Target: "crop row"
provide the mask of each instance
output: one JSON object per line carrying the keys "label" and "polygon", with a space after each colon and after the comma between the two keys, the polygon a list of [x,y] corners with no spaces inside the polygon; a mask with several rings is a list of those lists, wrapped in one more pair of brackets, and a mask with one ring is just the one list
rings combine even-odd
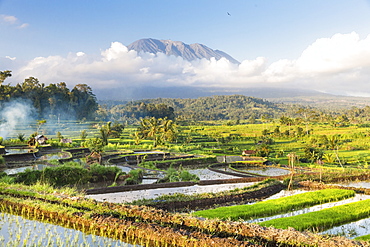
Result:
{"label": "crop row", "polygon": [[292,229],[284,230],[262,227],[255,224],[250,224],[239,222],[212,220],[203,220],[184,214],[174,214],[144,206],[122,205],[107,203],[102,203],[82,198],[71,198],[64,196],[51,195],[50,201],[41,200],[36,196],[21,197],[22,190],[15,190],[2,194],[0,202],[1,211],[17,214],[27,217],[47,221],[86,232],[107,237],[119,239],[126,242],[135,243],[147,246],[241,246],[255,245],[272,246],[285,244],[287,246],[354,246],[359,245],[366,246],[366,244],[339,237],[333,238],[328,238],[309,233],[302,233]]}
{"label": "crop row", "polygon": [[267,221],[260,223],[260,225],[265,226],[273,226],[278,228],[287,229],[288,227],[292,227],[299,230],[315,229],[321,231],[346,223],[354,221],[365,218],[370,216],[370,200],[363,200],[365,201],[360,201],[325,209],[322,210],[284,218],[279,218]]}
{"label": "crop row", "polygon": [[247,220],[252,218],[275,215],[275,214],[288,212],[306,207],[333,201],[337,201],[354,196],[355,192],[350,190],[330,189],[309,192],[292,196],[258,202],[251,205],[239,205],[227,207],[220,207],[213,209],[199,211],[194,213],[194,215],[209,218],[216,218],[236,220],[242,219]]}

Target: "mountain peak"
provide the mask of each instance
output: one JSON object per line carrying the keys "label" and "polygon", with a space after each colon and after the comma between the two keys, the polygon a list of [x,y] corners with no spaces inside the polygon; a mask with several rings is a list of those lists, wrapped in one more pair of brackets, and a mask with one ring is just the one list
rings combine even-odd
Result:
{"label": "mountain peak", "polygon": [[241,63],[226,53],[218,50],[214,50],[202,44],[197,43],[193,44],[186,44],[180,41],[164,40],[160,40],[149,38],[138,40],[128,45],[128,49],[137,51],[138,53],[142,52],[146,52],[155,54],[159,52],[169,55],[179,56],[189,61],[196,59],[200,59],[204,58],[209,59],[213,57],[217,60],[221,59],[223,57],[227,59],[231,62],[237,64]]}

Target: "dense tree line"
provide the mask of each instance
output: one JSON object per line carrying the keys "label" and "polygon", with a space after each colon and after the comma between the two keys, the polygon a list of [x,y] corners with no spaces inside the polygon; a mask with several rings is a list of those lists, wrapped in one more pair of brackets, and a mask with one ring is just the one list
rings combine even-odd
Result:
{"label": "dense tree line", "polygon": [[267,122],[273,119],[280,119],[281,125],[292,125],[314,123],[328,123],[334,126],[342,126],[348,124],[363,124],[370,121],[370,106],[361,107],[343,108],[335,110],[336,111],[317,107],[304,106],[299,104],[292,104],[274,103],[263,99],[239,95],[229,95],[227,96],[220,96],[204,97],[193,99],[165,98],[150,99],[128,102],[111,101],[101,102],[98,112],[98,117],[109,121],[114,120],[116,121],[126,119],[138,119],[148,117],[175,119],[179,121],[229,120],[246,120],[251,123],[262,122]]}
{"label": "dense tree line", "polygon": [[0,106],[3,107],[7,102],[21,101],[32,106],[33,106],[37,118],[49,118],[72,119],[82,120],[83,119],[92,119],[98,107],[97,100],[90,87],[85,84],[78,84],[71,90],[68,89],[66,83],[62,82],[45,86],[45,83],[40,83],[38,79],[34,77],[26,78],[23,83],[19,83],[14,86],[4,84],[5,79],[11,76],[11,71],[0,71]]}
{"label": "dense tree line", "polygon": [[217,120],[254,119],[260,118],[263,116],[267,118],[272,118],[280,116],[286,112],[283,104],[272,103],[265,100],[256,98],[239,95],[233,95],[231,96],[223,96],[203,97],[195,99],[161,98],[155,99],[151,99],[129,102],[124,102],[118,105],[106,104],[102,105],[103,109],[99,110],[107,117],[117,120],[123,117],[141,118],[150,117],[174,119],[175,116],[179,119],[199,121],[202,120]]}
{"label": "dense tree line", "polygon": [[166,118],[170,120],[175,120],[175,113],[174,108],[165,104],[161,103],[157,104],[151,103],[147,103],[140,101],[136,101],[134,102],[128,102],[125,104],[114,105],[110,104],[103,104],[99,105],[99,108],[97,112],[97,117],[99,120],[114,121],[127,121],[129,120],[134,121],[138,120],[142,118],[150,117],[159,118]]}

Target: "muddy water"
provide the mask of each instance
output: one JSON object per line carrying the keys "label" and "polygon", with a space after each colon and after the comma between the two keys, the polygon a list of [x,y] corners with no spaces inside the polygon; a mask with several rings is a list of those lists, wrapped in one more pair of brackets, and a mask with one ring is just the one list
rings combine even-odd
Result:
{"label": "muddy water", "polygon": [[105,201],[115,203],[128,203],[136,200],[143,199],[154,199],[162,195],[172,195],[178,193],[191,195],[192,194],[211,192],[215,193],[228,190],[232,190],[236,188],[241,188],[250,186],[254,184],[254,182],[250,183],[225,184],[217,185],[211,185],[201,186],[197,185],[185,187],[168,188],[164,188],[145,190],[134,191],[111,193],[106,194],[88,195],[87,197],[95,199],[99,201]]}

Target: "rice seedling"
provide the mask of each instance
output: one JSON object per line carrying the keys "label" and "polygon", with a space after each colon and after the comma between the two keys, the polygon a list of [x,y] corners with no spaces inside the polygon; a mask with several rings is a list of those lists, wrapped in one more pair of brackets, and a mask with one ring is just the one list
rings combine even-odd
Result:
{"label": "rice seedling", "polygon": [[268,200],[249,205],[241,205],[226,207],[222,207],[194,212],[194,216],[199,216],[207,218],[214,218],[238,220],[241,219],[247,220],[258,217],[269,216],[280,213],[287,212],[326,202],[335,201],[354,196],[356,192],[348,190],[329,189],[309,192],[292,196],[276,199]]}
{"label": "rice seedling", "polygon": [[[87,246],[133,246],[129,244],[121,241],[98,236],[85,234],[81,232],[55,225],[25,219],[19,216],[16,216],[4,213],[0,213],[0,246]],[[36,228],[33,227],[34,224]]]}
{"label": "rice seedling", "polygon": [[289,227],[292,227],[298,230],[313,230],[313,229],[321,231],[349,222],[357,220],[368,217],[370,214],[370,198],[369,200],[365,200],[346,204],[325,209],[318,211],[290,217],[284,218],[275,219],[259,223],[260,225],[265,226],[273,226],[277,228],[286,229]]}

